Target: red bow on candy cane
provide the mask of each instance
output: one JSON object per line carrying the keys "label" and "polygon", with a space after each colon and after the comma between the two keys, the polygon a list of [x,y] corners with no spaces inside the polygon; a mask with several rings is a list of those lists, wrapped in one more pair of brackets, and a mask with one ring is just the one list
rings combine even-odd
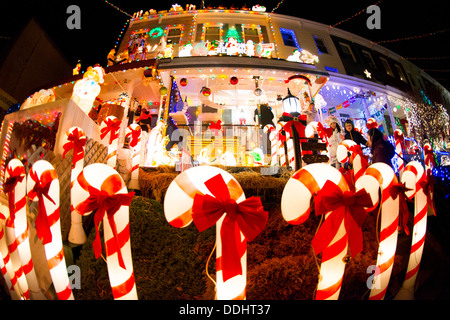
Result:
{"label": "red bow on candy cane", "polygon": [[116,118],[114,119],[108,118],[104,121],[106,126],[101,129],[101,130],[100,138],[103,139],[109,132],[110,134],[109,144],[113,144],[112,143],[119,135],[119,131],[121,123],[121,121]]}
{"label": "red bow on candy cane", "polygon": [[398,132],[397,130],[395,131],[394,132],[394,138],[395,142],[399,141],[402,148],[402,150],[404,150],[406,149],[405,144],[405,140],[404,136],[402,132]]}
{"label": "red bow on candy cane", "polygon": [[351,249],[352,257],[356,256],[363,248],[363,238],[361,228],[367,214],[365,207],[373,207],[370,195],[363,189],[357,192],[347,191],[343,192],[337,185],[329,180],[327,181],[315,197],[315,206],[316,216],[325,214],[331,211],[331,213],[323,223],[312,241],[312,245],[316,253],[322,252],[331,242],[337,233],[340,226],[343,220],[348,239],[348,242]]}
{"label": "red bow on candy cane", "polygon": [[230,197],[230,193],[226,184],[222,176],[219,174],[205,182],[205,185],[214,196],[197,194],[195,196],[192,211],[192,217],[197,229],[201,232],[212,226],[226,213],[222,226],[220,235],[223,244],[222,261],[222,268],[224,281],[242,273],[242,268],[240,262],[240,251],[238,246],[241,245],[240,230],[248,241],[252,240],[264,229],[268,219],[268,213],[264,209],[259,198],[255,197],[251,197],[239,203]]}
{"label": "red bow on candy cane", "polygon": [[411,234],[410,233],[409,230],[407,226],[407,222],[409,217],[409,212],[407,204],[407,197],[404,192],[411,190],[412,189],[407,188],[405,183],[395,183],[389,188],[388,188],[390,196],[394,199],[396,199],[398,195],[399,197],[399,214],[401,222],[402,227],[407,235]]}
{"label": "red bow on candy cane", "polygon": [[356,155],[360,155],[361,159],[361,163],[363,168],[367,168],[369,166],[368,161],[365,155],[363,154],[361,146],[358,144],[354,144],[356,145],[353,145],[348,149],[351,153],[352,151],[352,162]]}
{"label": "red bow on candy cane", "polygon": [[292,138],[292,131],[291,126],[295,126],[296,130],[299,135],[300,138],[305,136],[306,120],[306,115],[299,115],[299,117],[294,117],[290,114],[285,112],[282,115],[282,121],[286,121],[288,122],[284,125],[284,129],[291,135]]}
{"label": "red bow on candy cane", "polygon": [[436,164],[434,156],[433,150],[431,147],[427,146],[426,145],[423,149],[425,158],[425,164],[430,165],[428,166],[436,167]]}
{"label": "red bow on candy cane", "polygon": [[130,145],[131,147],[135,147],[139,141],[139,140],[141,133],[141,127],[136,127],[136,129],[130,128],[130,132],[126,134],[126,137],[130,138]]}
{"label": "red bow on candy cane", "polygon": [[436,212],[435,205],[434,201],[432,197],[434,190],[435,179],[430,170],[427,173],[427,174],[426,178],[422,178],[419,182],[419,186],[422,188],[427,197],[427,203],[431,208],[435,216],[436,216]]}
{"label": "red bow on candy cane", "polygon": [[[40,180],[39,178],[34,170],[30,170],[30,175],[31,179],[35,182],[33,189],[28,193],[28,197],[33,198],[38,197],[38,205],[39,211],[36,217],[35,221],[36,231],[38,238],[42,239],[44,245],[52,241],[52,237],[48,215],[44,201],[44,196],[54,204],[56,205],[55,201],[48,194],[50,187],[52,181],[57,178],[56,171],[52,170],[44,171],[41,175]],[[59,207],[57,210],[59,215]]]}
{"label": "red bow on candy cane", "polygon": [[287,141],[286,131],[285,132],[284,128],[283,128],[278,131],[277,136],[278,141],[285,142]]}
{"label": "red bow on candy cane", "polygon": [[221,130],[222,126],[221,125],[221,120],[218,120],[215,124],[212,120],[210,125],[209,128],[210,130],[215,131],[215,133],[216,135],[218,131]]}
{"label": "red bow on candy cane", "polygon": [[322,140],[326,142],[327,146],[330,146],[328,138],[332,136],[333,130],[332,128],[326,128],[320,123],[322,122],[318,122],[317,127],[317,131],[319,136]]}
{"label": "red bow on candy cane", "polygon": [[[121,193],[114,193],[121,189],[122,182],[114,175],[112,175],[103,183],[100,190],[88,185],[87,186],[90,196],[83,202],[76,206],[76,210],[81,214],[88,213],[94,210],[96,210],[94,217],[94,223],[96,230],[96,236],[93,243],[94,252],[96,258],[99,258],[102,250],[99,233],[99,225],[106,213],[117,247],[118,261],[120,266],[124,269],[126,269],[120,249],[121,247],[114,218],[114,214],[119,210],[121,206],[129,206],[134,196],[134,192],[130,192],[125,194]],[[81,185],[87,184],[83,181],[84,177],[80,174],[77,179]]]}
{"label": "red bow on candy cane", "polygon": [[76,162],[84,158],[84,152],[83,147],[85,146],[87,139],[83,132],[78,130],[78,128],[75,128],[68,136],[67,138],[68,142],[63,145],[64,152],[63,153],[63,158],[65,158],[66,153],[73,149],[73,154],[72,169],[75,168]]}
{"label": "red bow on candy cane", "polygon": [[24,202],[23,203],[15,205],[15,188],[18,182],[22,182],[26,174],[25,171],[25,167],[19,166],[13,169],[8,165],[6,169],[9,175],[9,176],[6,180],[3,185],[4,191],[8,196],[8,201],[10,214],[10,218],[14,223],[15,216],[15,212],[19,209],[25,205],[26,200],[25,196],[20,202]]}

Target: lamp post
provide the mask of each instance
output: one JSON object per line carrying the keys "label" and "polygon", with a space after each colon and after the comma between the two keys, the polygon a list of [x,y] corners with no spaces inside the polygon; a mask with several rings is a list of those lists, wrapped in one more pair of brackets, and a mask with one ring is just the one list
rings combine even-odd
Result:
{"label": "lamp post", "polygon": [[284,125],[286,131],[290,132],[293,140],[295,159],[294,166],[295,164],[294,170],[297,171],[302,167],[301,155],[300,138],[300,134],[303,138],[305,134],[304,132],[306,125],[306,116],[300,114],[301,106],[298,98],[292,95],[288,87],[288,94],[282,101],[283,115],[281,116],[279,121],[287,122],[285,126]]}

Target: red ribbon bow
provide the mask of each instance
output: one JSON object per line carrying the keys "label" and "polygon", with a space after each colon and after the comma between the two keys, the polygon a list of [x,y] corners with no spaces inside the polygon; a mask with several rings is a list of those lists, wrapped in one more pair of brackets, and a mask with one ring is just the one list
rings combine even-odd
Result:
{"label": "red ribbon bow", "polygon": [[284,125],[284,129],[291,135],[291,138],[293,136],[291,127],[294,126],[300,138],[305,136],[306,120],[306,115],[299,115],[299,117],[294,117],[290,114],[285,112],[282,114],[282,118],[288,122]]}
{"label": "red ribbon bow", "polygon": [[287,141],[286,130],[285,132],[284,128],[282,128],[278,131],[278,135],[277,137],[278,141],[285,142]]}
{"label": "red ribbon bow", "polygon": [[130,140],[130,145],[131,147],[135,147],[139,141],[139,140],[141,133],[141,127],[136,127],[136,129],[130,128],[130,132],[126,134],[126,137],[132,138]]}
{"label": "red ribbon bow", "polygon": [[[99,233],[99,225],[106,213],[115,241],[116,241],[119,265],[124,269],[126,269],[121,252],[118,234],[114,218],[114,214],[119,210],[121,206],[129,206],[134,196],[134,192],[115,194],[118,190],[122,189],[122,183],[118,176],[112,175],[104,182],[99,190],[91,186],[87,186],[90,195],[86,200],[76,206],[76,210],[81,214],[88,213],[96,210],[94,217],[94,222],[96,230],[96,236],[93,243],[94,252],[97,259],[100,257],[102,249]],[[77,179],[80,184],[84,185],[84,182],[79,180],[85,178],[80,174]]]}
{"label": "red ribbon bow", "polygon": [[201,232],[212,226],[226,213],[222,226],[220,234],[223,243],[222,260],[222,268],[224,281],[242,273],[242,268],[240,262],[240,251],[238,247],[241,243],[240,234],[240,230],[246,238],[244,241],[251,241],[264,229],[268,219],[268,212],[264,210],[259,197],[251,197],[239,203],[232,199],[228,187],[220,173],[205,182],[205,185],[214,196],[209,195],[195,194],[192,212],[192,217],[197,229]]}
{"label": "red ribbon bow", "polygon": [[48,219],[46,208],[44,201],[44,196],[54,204],[56,205],[55,201],[50,197],[48,193],[50,188],[51,183],[56,177],[56,171],[52,170],[48,170],[43,172],[40,179],[39,178],[34,170],[30,170],[30,175],[31,179],[35,182],[33,189],[28,193],[28,197],[33,198],[38,197],[38,205],[39,211],[36,217],[35,221],[36,231],[38,238],[42,239],[44,245],[52,241],[52,236]]}
{"label": "red ribbon bow", "polygon": [[419,185],[423,190],[427,197],[427,203],[431,208],[433,212],[433,213],[436,217],[436,213],[435,204],[432,195],[433,195],[434,189],[435,179],[430,170],[427,173],[427,177],[423,178],[419,181]]}
{"label": "red ribbon bow", "polygon": [[315,206],[316,216],[332,212],[323,223],[312,241],[312,245],[316,253],[322,252],[330,243],[337,233],[340,226],[343,220],[348,239],[348,242],[351,249],[352,256],[355,257],[363,248],[363,239],[361,227],[367,215],[366,208],[373,206],[370,195],[363,189],[359,190],[358,192],[348,191],[343,192],[336,184],[328,180],[320,191],[315,195]]}
{"label": "red ribbon bow", "polygon": [[66,153],[73,149],[72,169],[75,168],[76,162],[84,158],[84,149],[83,149],[86,143],[87,139],[83,132],[78,130],[78,128],[75,128],[68,136],[67,138],[68,142],[63,145],[64,152],[63,153],[63,158],[65,158]]}
{"label": "red ribbon bow", "polygon": [[112,119],[113,118],[108,118],[104,121],[106,126],[101,129],[101,131],[100,138],[103,139],[109,132],[110,134],[109,144],[113,144],[112,143],[119,135],[119,131],[121,123],[121,121],[116,118]]}
{"label": "red ribbon bow", "polygon": [[402,226],[406,234],[408,235],[410,234],[409,230],[407,226],[407,222],[409,217],[409,212],[407,204],[407,197],[404,192],[412,190],[406,187],[406,183],[394,183],[388,190],[389,193],[392,198],[395,199],[399,196],[399,210],[400,223]]}
{"label": "red ribbon bow", "polygon": [[352,145],[348,150],[353,153],[352,154],[351,161],[353,161],[353,160],[356,155],[360,155],[361,159],[362,164],[361,162],[363,168],[367,168],[369,165],[368,160],[364,154],[363,154],[361,146],[358,144],[354,144],[356,145]]}
{"label": "red ribbon bow", "polygon": [[394,138],[395,142],[399,141],[401,146],[402,150],[404,150],[406,149],[405,144],[405,140],[404,136],[402,132],[398,132],[397,130],[395,131],[394,132]]}
{"label": "red ribbon bow", "polygon": [[319,136],[322,140],[326,142],[327,146],[330,146],[328,138],[332,136],[333,130],[332,128],[325,128],[320,121],[319,123],[318,121],[317,127],[317,131]]}
{"label": "red ribbon bow", "polygon": [[8,196],[8,201],[10,214],[10,218],[14,223],[16,210],[15,201],[15,188],[18,182],[22,182],[26,174],[24,166],[19,166],[13,169],[8,165],[6,169],[9,175],[9,176],[6,180],[3,185],[4,191]]}
{"label": "red ribbon bow", "polygon": [[211,122],[210,127],[209,125],[209,129],[213,131],[214,129],[216,133],[216,135],[218,131],[221,130],[222,126],[221,125],[221,120],[218,120],[216,123],[212,121]]}
{"label": "red ribbon bow", "polygon": [[429,146],[424,146],[423,151],[424,151],[425,159],[425,164],[430,165],[428,166],[436,167],[436,164],[434,156],[433,149]]}

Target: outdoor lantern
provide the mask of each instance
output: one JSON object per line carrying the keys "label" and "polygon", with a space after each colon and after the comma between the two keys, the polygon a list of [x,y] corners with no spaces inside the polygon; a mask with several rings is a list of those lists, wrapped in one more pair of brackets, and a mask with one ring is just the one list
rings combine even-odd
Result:
{"label": "outdoor lantern", "polygon": [[[298,98],[292,95],[288,87],[288,94],[282,101],[283,114],[279,120],[287,123],[284,126],[285,130],[289,132],[290,135],[293,140],[294,154],[294,171],[299,170],[302,164],[301,159],[301,150],[300,139],[305,142],[304,138],[305,134],[306,120],[306,115],[301,116],[301,106]],[[286,161],[286,165],[289,167],[288,161]]]}
{"label": "outdoor lantern", "polygon": [[282,101],[282,107],[284,112],[291,113],[291,114],[294,113],[300,114],[301,110],[301,105],[300,107],[299,99],[293,95],[291,93],[288,87],[288,94]]}

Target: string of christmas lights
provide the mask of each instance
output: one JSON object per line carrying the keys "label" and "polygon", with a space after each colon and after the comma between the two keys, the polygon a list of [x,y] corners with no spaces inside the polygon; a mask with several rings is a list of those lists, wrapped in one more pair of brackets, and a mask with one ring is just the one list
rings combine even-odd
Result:
{"label": "string of christmas lights", "polygon": [[433,32],[420,35],[413,36],[400,38],[388,40],[384,40],[375,42],[374,43],[378,44],[385,43],[389,43],[402,41],[414,39],[417,39],[425,37],[432,36],[437,34],[446,32],[450,30],[450,29],[443,29],[445,30],[440,30]]}
{"label": "string of christmas lights", "polygon": [[273,13],[274,11],[278,9],[280,5],[285,1],[283,0],[281,0],[272,10],[271,12]]}
{"label": "string of christmas lights", "polygon": [[104,0],[105,2],[106,3],[111,6],[115,9],[124,14],[130,17],[131,18],[133,18],[133,16],[121,9],[113,4],[106,0]]}
{"label": "string of christmas lights", "polygon": [[[335,24],[330,26],[331,27],[335,27],[352,19],[356,17],[357,16],[358,16],[367,10],[367,8],[365,8],[361,10],[350,17],[339,22]],[[381,4],[380,3],[384,0],[381,0],[374,4],[375,5]]]}
{"label": "string of christmas lights", "polygon": [[446,59],[450,58],[450,56],[440,56],[436,57],[407,57],[404,59],[413,60],[439,60]]}

